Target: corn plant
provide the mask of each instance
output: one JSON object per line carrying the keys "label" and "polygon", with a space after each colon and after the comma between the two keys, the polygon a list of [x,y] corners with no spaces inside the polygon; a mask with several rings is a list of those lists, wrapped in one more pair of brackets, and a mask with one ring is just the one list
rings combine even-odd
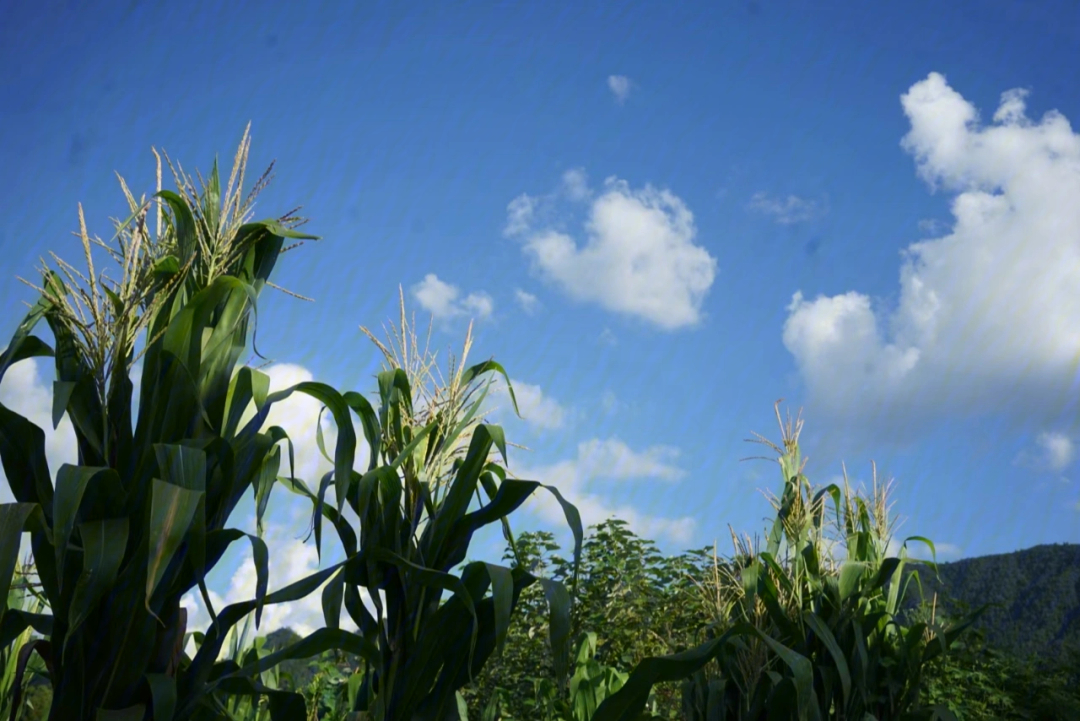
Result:
{"label": "corn plant", "polygon": [[[463,368],[472,341],[470,323],[460,367],[451,362],[450,382],[427,391],[434,359],[417,353],[415,332],[410,335],[401,296],[400,351],[389,349],[363,328],[384,354],[390,366],[378,374],[379,411],[357,392],[345,393],[344,400],[359,418],[371,452],[368,472],[327,473],[314,492],[301,479],[281,478],[282,484],[313,502],[313,531],[320,550],[324,517],[336,530],[348,558],[360,560],[329,572],[322,598],[327,629],[339,629],[342,605],[364,638],[362,682],[348,712],[373,719],[442,719],[459,707],[459,690],[475,677],[493,652],[502,652],[512,613],[523,590],[539,581],[551,611],[550,638],[559,655],[568,653],[571,597],[564,584],[528,573],[520,564],[512,569],[481,561],[466,562],[459,576],[451,572],[463,562],[474,532],[486,525],[499,522],[512,548],[513,535],[506,517],[542,486],[554,494],[561,505],[575,538],[575,567],[580,555],[582,532],[579,513],[554,487],[509,477],[506,469],[489,458],[495,450],[507,462],[505,437],[500,426],[481,424],[476,414],[491,385],[474,386],[472,382],[485,373],[498,372],[506,379],[508,393],[517,411],[512,385],[502,366],[492,360]],[[361,522],[358,535],[341,514],[346,502]],[[558,684],[566,686],[566,662],[556,669]],[[361,601],[361,589],[373,601],[375,615]],[[332,482],[337,504],[323,502]],[[469,513],[474,498],[481,507]]]}
{"label": "corn plant", "polygon": [[[684,716],[690,720],[763,719],[889,719],[947,717],[947,710],[918,706],[923,666],[944,652],[975,621],[973,614],[945,628],[932,620],[905,624],[901,618],[902,603],[911,583],[919,583],[918,572],[903,573],[911,563],[906,548],[911,541],[925,544],[934,557],[934,543],[916,535],[904,540],[897,558],[888,554],[893,526],[888,514],[887,489],[876,484],[870,500],[852,492],[846,477],[843,490],[834,484],[814,492],[804,474],[798,443],[802,422],[783,424],[777,402],[777,417],[783,432],[783,448],[758,437],[778,453],[784,482],[781,497],[773,499],[776,516],[763,549],[749,540],[735,538],[735,556],[722,567],[717,559],[708,587],[700,586],[712,603],[714,616],[709,641],[688,652],[645,660],[636,667],[624,687],[598,708],[594,721],[636,718],[655,682],[684,679]],[[830,499],[835,513],[827,513]]]}
{"label": "corn plant", "polygon": [[[266,637],[257,637],[248,642],[252,629],[253,615],[247,615],[241,625],[234,626],[226,636],[227,658],[238,667],[249,664],[270,654],[269,650],[264,649]],[[208,700],[215,705],[222,718],[227,718],[233,721],[271,721],[268,704],[263,696],[236,695],[221,699],[212,697]],[[255,678],[259,683],[269,689],[281,689],[280,667],[272,667]],[[205,638],[203,634],[195,633],[196,647],[200,647]]]}
{"label": "corn plant", "polygon": [[[22,709],[16,707],[16,690],[20,698],[25,696],[30,679],[27,670],[36,675],[44,675],[46,669],[40,658],[20,650],[31,648],[32,629],[27,626],[11,644],[0,648],[0,718],[23,719]],[[47,603],[32,581],[34,575],[31,561],[27,560],[15,568],[8,595],[8,607],[17,609],[26,614],[39,615],[46,609]]]}
{"label": "corn plant", "polygon": [[[267,548],[262,539],[225,526],[241,495],[251,488],[256,498],[258,525],[280,466],[281,429],[261,430],[271,405],[295,392],[310,394],[330,406],[342,429],[335,454],[336,467],[343,476],[351,465],[355,438],[342,397],[324,384],[305,383],[268,395],[268,376],[238,363],[254,321],[255,304],[289,238],[315,239],[292,230],[303,222],[291,212],[275,220],[249,222],[248,208],[270,174],[265,173],[245,200],[241,194],[249,141],[245,130],[228,186],[222,196],[216,162],[199,195],[189,179],[173,170],[179,192],[161,190],[161,161],[158,155],[157,238],[147,230],[149,202],[136,200],[119,177],[132,215],[117,225],[118,247],[88,236],[80,205],[80,236],[87,266],[85,274],[53,254],[56,270],[42,263],[39,296],[0,357],[0,379],[11,365],[32,357],[53,357],[55,369],[53,424],[68,414],[77,438],[78,463],[49,471],[41,428],[0,404],[0,457],[16,502],[0,506],[0,599],[6,599],[21,533],[28,532],[50,615],[0,606],[0,647],[5,647],[31,627],[46,637],[21,648],[37,652],[48,666],[54,696],[49,720],[217,718],[207,696],[217,692],[269,694],[271,710],[282,714],[303,698],[262,687],[217,658],[228,629],[254,610],[257,624],[265,604],[294,601],[319,586],[310,580],[267,595]],[[234,540],[250,539],[257,570],[256,600],[211,613],[214,621],[193,661],[181,656],[187,617],[179,599],[197,585],[206,600],[205,576]],[[356,648],[363,640],[340,631],[312,639],[293,652],[313,654],[333,643]],[[96,271],[93,251],[104,250],[120,267],[120,281]],[[141,390],[135,415],[131,369],[142,359]],[[55,341],[55,350],[30,332],[44,319]],[[257,412],[245,425],[239,421],[252,404]]]}
{"label": "corn plant", "polygon": [[597,647],[597,634],[590,631],[581,634],[577,644],[574,671],[569,683],[568,694],[561,696],[557,686],[548,678],[538,678],[534,680],[537,706],[544,710],[546,721],[590,721],[601,702],[625,685],[629,674],[599,663],[595,658]]}

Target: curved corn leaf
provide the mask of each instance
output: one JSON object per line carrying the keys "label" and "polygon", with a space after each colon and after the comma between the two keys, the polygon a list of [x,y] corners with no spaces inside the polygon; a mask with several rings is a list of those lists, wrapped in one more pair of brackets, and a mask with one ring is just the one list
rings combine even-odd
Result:
{"label": "curved corn leaf", "polygon": [[[97,603],[114,585],[126,548],[128,539],[129,519],[121,517],[113,519],[90,521],[79,524],[78,529],[83,548],[83,570],[75,587],[72,601],[69,609],[67,639],[69,640],[90,614]],[[66,655],[68,645],[65,643],[62,653]]]}

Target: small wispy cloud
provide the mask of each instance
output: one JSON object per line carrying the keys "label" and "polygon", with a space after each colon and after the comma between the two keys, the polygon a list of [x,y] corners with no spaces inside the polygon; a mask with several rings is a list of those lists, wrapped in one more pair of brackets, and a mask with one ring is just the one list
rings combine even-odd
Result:
{"label": "small wispy cloud", "polygon": [[[46,380],[45,375],[52,375],[50,365],[34,357],[11,365],[0,384],[0,401],[9,409],[19,414],[43,430],[45,438],[45,453],[50,471],[54,474],[63,463],[74,464],[78,463],[76,437],[70,418],[65,414],[54,431],[52,420],[52,408],[53,394],[52,383]],[[0,466],[0,504],[14,502],[15,498],[4,470]],[[24,558],[30,549],[29,534],[21,534],[19,558]]]}
{"label": "small wispy cloud", "polygon": [[789,195],[784,199],[772,197],[767,193],[763,191],[753,194],[748,207],[752,210],[772,216],[776,222],[785,225],[809,221],[821,216],[825,213],[824,203],[809,200],[793,195]]}
{"label": "small wispy cloud", "polygon": [[629,96],[631,90],[632,84],[628,77],[620,75],[610,75],[607,80],[608,86],[610,90],[614,95],[619,104],[623,104]]}
{"label": "small wispy cloud", "polygon": [[[679,449],[667,446],[653,446],[641,451],[634,451],[618,438],[602,439],[595,438],[579,444],[576,458],[564,460],[551,465],[532,467],[514,467],[515,474],[522,478],[537,478],[558,488],[563,496],[579,509],[583,526],[597,524],[612,516],[625,520],[634,533],[647,538],[665,537],[676,543],[688,543],[693,536],[696,521],[690,516],[671,518],[654,516],[619,499],[622,494],[597,492],[590,487],[594,479],[626,480],[656,478],[667,483],[677,482],[686,473],[669,462],[679,456]],[[544,519],[556,523],[564,523],[563,510],[549,493],[534,493],[524,506],[533,510]]]}
{"label": "small wispy cloud", "polygon": [[601,405],[604,411],[608,413],[614,413],[622,405],[615,393],[609,390],[606,390],[603,395],[601,401]]}
{"label": "small wispy cloud", "polygon": [[563,189],[569,199],[573,201],[582,201],[587,200],[592,196],[592,191],[588,185],[587,176],[583,168],[574,168],[566,171],[563,175]]}
{"label": "small wispy cloud", "polygon": [[1063,433],[1055,432],[1041,432],[1035,439],[1035,450],[1023,449],[1014,460],[1014,465],[1025,466],[1039,470],[1046,470],[1057,473],[1064,471],[1076,458],[1076,444],[1072,439]]}
{"label": "small wispy cloud", "polygon": [[460,316],[469,315],[474,318],[485,319],[493,313],[494,303],[490,296],[483,292],[471,293],[459,300],[460,291],[457,287],[442,281],[434,274],[427,274],[422,281],[410,288],[414,298],[438,321],[444,321]]}
{"label": "small wispy cloud", "polygon": [[939,235],[943,233],[947,230],[947,224],[937,219],[922,219],[918,221],[917,226],[920,232],[932,235]]}
{"label": "small wispy cloud", "polygon": [[538,298],[534,295],[520,289],[515,289],[515,298],[518,303],[526,313],[531,314],[535,312],[539,304]]}

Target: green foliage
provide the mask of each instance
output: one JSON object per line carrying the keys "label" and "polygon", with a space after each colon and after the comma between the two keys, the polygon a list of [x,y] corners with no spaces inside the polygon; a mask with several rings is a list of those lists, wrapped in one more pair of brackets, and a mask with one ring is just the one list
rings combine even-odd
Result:
{"label": "green foliage", "polygon": [[[281,254],[284,238],[312,238],[289,229],[302,221],[291,216],[251,223],[245,217],[254,192],[240,202],[248,139],[246,131],[230,183],[222,198],[216,162],[200,196],[187,178],[176,177],[180,193],[159,190],[158,238],[146,230],[149,202],[136,202],[121,179],[132,216],[117,225],[118,248],[89,237],[82,223],[81,238],[88,268],[85,275],[60,259],[56,271],[43,266],[40,296],[0,357],[0,378],[13,363],[34,356],[52,356],[56,370],[53,422],[68,414],[78,443],[78,465],[63,465],[52,477],[44,454],[44,431],[23,417],[0,405],[0,457],[17,503],[0,505],[0,597],[4,597],[22,531],[30,532],[34,558],[51,614],[37,616],[18,609],[0,609],[0,646],[5,646],[31,626],[48,639],[33,647],[48,665],[54,695],[49,719],[90,719],[101,710],[189,719],[222,680],[210,677],[220,638],[243,615],[218,617],[200,658],[178,675],[186,618],[179,599],[202,580],[232,542],[245,537],[252,543],[258,572],[257,618],[265,604],[296,599],[295,591],[266,596],[266,547],[261,539],[223,526],[244,491],[252,487],[257,498],[265,498],[277,474],[281,456],[275,435],[259,430],[270,405],[295,391],[318,394],[316,383],[267,396],[268,377],[248,368],[233,372],[248,337],[257,298]],[[131,375],[139,334],[145,333],[141,389],[135,416]],[[120,267],[119,282],[94,269],[93,245],[103,248]],[[30,333],[44,319],[53,334],[55,350]],[[241,416],[253,402],[257,416],[241,428]]]}
{"label": "green foliage", "polygon": [[965,559],[940,565],[938,577],[926,579],[927,594],[939,593],[942,611],[955,615],[962,604],[990,604],[987,610],[974,626],[985,633],[987,643],[1018,659],[1063,659],[1080,648],[1080,565],[1080,544],[1041,545],[1012,553]]}
{"label": "green foliage", "polygon": [[[962,639],[954,642],[949,652],[928,664],[922,685],[924,704],[946,706],[960,721],[986,719],[1063,721],[1080,718],[1080,652],[1072,650],[1062,656],[1054,655],[1039,659],[1035,657],[1018,657],[989,643],[984,632],[976,627]],[[947,606],[965,614],[968,605],[958,599],[947,599]],[[924,617],[931,612],[925,603],[917,613]]]}
{"label": "green foliage", "polygon": [[[784,483],[781,496],[773,501],[777,514],[763,551],[748,540],[736,542],[735,557],[722,566],[717,559],[706,593],[713,605],[710,641],[681,654],[649,658],[638,664],[624,687],[599,707],[595,720],[636,719],[656,682],[684,679],[684,713],[686,719],[785,719],[864,718],[889,719],[931,717],[934,711],[918,705],[923,667],[956,640],[972,619],[968,617],[946,629],[936,623],[903,624],[899,616],[908,586],[902,582],[909,541],[934,544],[918,536],[905,540],[898,558],[886,555],[891,535],[886,490],[875,484],[870,500],[834,485],[815,491],[803,474],[798,439],[802,424],[788,422],[781,447],[761,439],[778,453]],[[841,561],[834,554],[839,547],[845,552]],[[831,499],[835,514],[830,519],[828,505]]]}
{"label": "green foliage", "polygon": [[[497,521],[513,547],[508,518],[543,483],[513,479],[490,457],[495,450],[507,461],[502,428],[472,422],[484,395],[468,406],[475,378],[504,368],[490,360],[454,373],[446,400],[438,393],[425,411],[414,413],[416,376],[379,344],[395,366],[379,374],[378,412],[362,395],[310,381],[270,394],[268,376],[238,363],[253,325],[257,300],[289,238],[312,238],[289,229],[301,222],[291,216],[250,223],[240,196],[248,139],[246,131],[224,199],[215,165],[200,195],[186,178],[177,177],[179,193],[159,190],[158,237],[145,228],[150,203],[136,202],[121,179],[132,215],[117,227],[118,249],[80,232],[88,268],[85,275],[59,259],[59,272],[44,267],[40,296],[0,357],[0,380],[11,364],[39,355],[55,361],[54,426],[67,413],[76,431],[79,463],[49,472],[42,429],[0,404],[0,458],[17,503],[0,505],[0,649],[33,628],[48,639],[18,647],[36,652],[47,665],[54,694],[49,721],[106,718],[200,721],[250,711],[277,719],[303,719],[306,701],[301,691],[277,688],[276,665],[337,649],[363,658],[362,687],[350,677],[346,711],[373,719],[441,718],[456,707],[457,690],[477,674],[493,651],[502,647],[520,593],[539,580],[552,613],[550,636],[559,686],[566,684],[571,600],[563,583],[480,561],[466,564],[460,576],[450,572],[463,561],[475,530]],[[322,520],[330,520],[346,549],[346,560],[268,594],[268,551],[261,537],[263,513],[275,482],[312,502],[316,547],[321,551]],[[338,433],[332,458],[325,450],[320,424],[317,445],[334,467],[313,490],[292,474],[292,443],[281,427],[262,429],[271,406],[296,392],[312,396],[331,413]],[[296,602],[322,586],[325,627],[283,649],[263,654],[263,640],[245,651],[235,626],[253,615],[257,627],[266,604]],[[256,598],[214,611],[203,580],[233,541],[250,540],[257,572]],[[22,532],[28,533],[50,615],[9,606],[7,598]],[[179,599],[197,585],[213,620],[206,633],[192,633],[198,651],[192,659],[183,654],[187,618]],[[250,488],[255,498],[257,537],[224,527],[242,494]],[[96,243],[121,266],[120,282],[95,271],[92,248]],[[371,450],[367,472],[354,471],[357,434],[351,414],[357,415]],[[582,533],[578,511],[553,488],[543,485],[557,497],[574,534],[578,559]],[[142,376],[136,416],[130,372],[142,332]],[[54,334],[55,351],[30,332],[44,319]],[[361,518],[359,534],[341,517],[345,503]],[[339,623],[343,604],[361,633],[343,631]],[[374,617],[361,602],[362,588],[377,605]],[[13,704],[18,708],[23,679],[15,678]],[[289,475],[282,475],[282,448],[289,450]],[[323,501],[332,484],[336,503]],[[482,507],[469,513],[474,496]],[[218,660],[227,643],[230,658]]]}
{"label": "green foliage", "polygon": [[[457,710],[459,689],[476,677],[492,653],[503,649],[513,612],[523,591],[539,581],[551,614],[549,641],[562,655],[569,646],[570,596],[562,582],[535,576],[519,564],[512,569],[484,562],[466,562],[459,577],[451,572],[463,562],[474,532],[491,523],[500,523],[512,549],[514,544],[507,517],[541,486],[552,492],[561,505],[575,539],[575,559],[579,558],[582,533],[579,514],[552,486],[507,477],[506,470],[488,458],[497,450],[505,463],[506,447],[501,427],[479,424],[469,429],[488,388],[469,406],[473,380],[493,370],[505,376],[516,409],[512,386],[501,365],[489,360],[452,374],[449,384],[433,393],[421,411],[424,374],[429,374],[427,354],[410,353],[403,298],[401,359],[376,340],[393,367],[378,374],[380,403],[378,414],[359,393],[345,393],[345,400],[360,419],[371,450],[369,470],[363,474],[353,471],[345,484],[336,476],[337,509],[322,502],[332,477],[325,476],[316,495],[301,481],[285,480],[287,487],[312,501],[316,549],[320,548],[322,518],[330,520],[354,566],[326,575],[330,582],[321,595],[327,629],[338,629],[342,605],[359,628],[365,645],[355,652],[364,658],[363,680],[349,712],[364,712],[374,719],[440,718]],[[361,520],[359,534],[346,524],[340,511],[346,502]],[[366,591],[376,608],[374,616],[361,602],[360,588]],[[566,663],[554,667],[557,683],[566,685]],[[467,512],[474,497],[482,504],[477,511]],[[467,356],[471,340],[471,326],[463,356]],[[453,594],[443,602],[444,590]]]}
{"label": "green foliage", "polygon": [[[80,232],[88,268],[85,275],[58,258],[58,270],[43,268],[40,296],[0,357],[0,380],[14,362],[51,356],[55,369],[53,424],[68,414],[76,431],[78,463],[49,472],[42,429],[0,404],[0,459],[17,502],[0,506],[0,714],[23,721],[100,719],[269,721],[535,718],[577,721],[652,718],[724,719],[923,718],[1080,718],[1077,565],[1061,552],[1032,549],[1037,560],[992,568],[977,559],[950,567],[952,588],[998,604],[987,617],[987,632],[1019,654],[1048,651],[1041,660],[1014,660],[965,631],[978,617],[950,600],[905,614],[921,569],[907,557],[908,542],[933,543],[911,536],[893,557],[886,491],[876,484],[870,499],[834,485],[814,490],[802,472],[797,426],[787,425],[779,458],[784,485],[765,547],[735,538],[735,556],[723,562],[702,550],[667,559],[615,518],[598,525],[584,544],[579,512],[552,487],[508,476],[503,429],[481,423],[473,382],[492,372],[503,374],[517,409],[507,372],[492,360],[452,371],[450,383],[424,398],[430,362],[409,349],[403,299],[401,357],[370,335],[391,364],[378,375],[378,404],[320,383],[303,383],[271,395],[268,376],[238,363],[254,325],[257,300],[289,238],[312,239],[291,229],[303,222],[291,215],[252,223],[244,216],[257,189],[240,202],[248,139],[246,131],[227,190],[221,195],[216,162],[201,193],[177,175],[178,193],[160,190],[156,239],[147,231],[148,202],[135,200],[121,180],[132,215],[117,226],[118,249]],[[331,523],[347,553],[345,560],[270,594],[262,518],[276,482],[312,504],[312,528],[320,555],[324,519]],[[281,428],[262,429],[271,406],[297,392],[316,398],[333,417],[338,435],[330,455],[318,424],[317,447],[334,468],[313,486],[293,476],[291,441]],[[204,580],[232,542],[249,539],[258,573],[255,598],[214,611]],[[562,559],[550,533],[512,535],[507,518],[541,486],[556,495],[575,539],[573,560]],[[304,639],[287,630],[246,641],[267,604],[296,602],[321,587],[325,626]],[[465,560],[474,532],[498,522],[508,543],[507,566]],[[213,620],[206,633],[188,633],[180,598],[197,585]],[[250,488],[255,499],[257,536],[224,527],[240,498]],[[29,569],[15,567],[21,533],[29,532],[41,590],[27,594]],[[92,245],[102,248],[122,267],[119,283],[94,270]],[[356,471],[356,415],[371,453],[367,470]],[[130,370],[141,356],[143,372],[136,414]],[[55,349],[30,333],[44,319],[53,334]],[[342,516],[347,504],[361,521],[356,530]],[[360,632],[340,629],[342,607]],[[181,652],[188,635],[198,649],[192,659]]]}
{"label": "green foliage", "polygon": [[[46,669],[41,657],[36,655],[23,655],[24,668],[20,671],[20,649],[27,648],[32,639],[32,629],[28,627],[22,631],[10,645],[0,646],[0,719],[10,719],[16,702],[16,690],[23,699],[22,708],[14,717],[16,721],[31,721],[42,717],[42,711],[47,709],[51,696],[43,698],[39,688],[31,686],[31,682],[44,676]],[[8,592],[7,607],[26,614],[39,615],[45,610],[47,603],[33,582],[36,575],[28,561],[15,567]]]}
{"label": "green foliage", "polygon": [[[651,654],[680,651],[697,644],[706,621],[705,607],[691,579],[698,571],[705,551],[694,551],[675,557],[660,557],[652,541],[637,538],[622,520],[613,518],[591,527],[583,547],[571,629],[579,641],[576,653],[580,654],[588,633],[596,634],[595,663],[618,674],[627,672],[635,663]],[[475,684],[463,690],[470,718],[479,718],[490,702],[497,698],[502,718],[548,718],[546,709],[571,708],[569,689],[559,693],[550,682],[554,658],[545,640],[548,628],[537,593],[526,591],[522,596],[520,611],[512,622],[505,651],[487,665]],[[550,573],[554,579],[567,579],[572,573],[572,565],[556,553],[560,549],[548,531],[522,533],[516,544],[523,563],[535,573]],[[657,686],[649,701],[652,712],[664,718],[680,718],[680,689],[675,683]],[[513,560],[513,552],[508,548],[503,559]]]}

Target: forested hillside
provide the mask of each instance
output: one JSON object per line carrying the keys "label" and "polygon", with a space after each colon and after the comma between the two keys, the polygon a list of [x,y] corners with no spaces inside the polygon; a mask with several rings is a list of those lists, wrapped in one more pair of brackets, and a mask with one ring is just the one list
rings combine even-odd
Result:
{"label": "forested hillside", "polygon": [[1070,648],[1080,649],[1080,544],[1056,544],[1038,546],[1011,553],[964,559],[939,565],[939,580],[925,572],[920,574],[928,594],[939,591],[947,613],[959,610],[953,599],[972,608],[993,603],[975,626],[985,633],[986,643],[1019,658],[1037,656],[1059,658]]}

